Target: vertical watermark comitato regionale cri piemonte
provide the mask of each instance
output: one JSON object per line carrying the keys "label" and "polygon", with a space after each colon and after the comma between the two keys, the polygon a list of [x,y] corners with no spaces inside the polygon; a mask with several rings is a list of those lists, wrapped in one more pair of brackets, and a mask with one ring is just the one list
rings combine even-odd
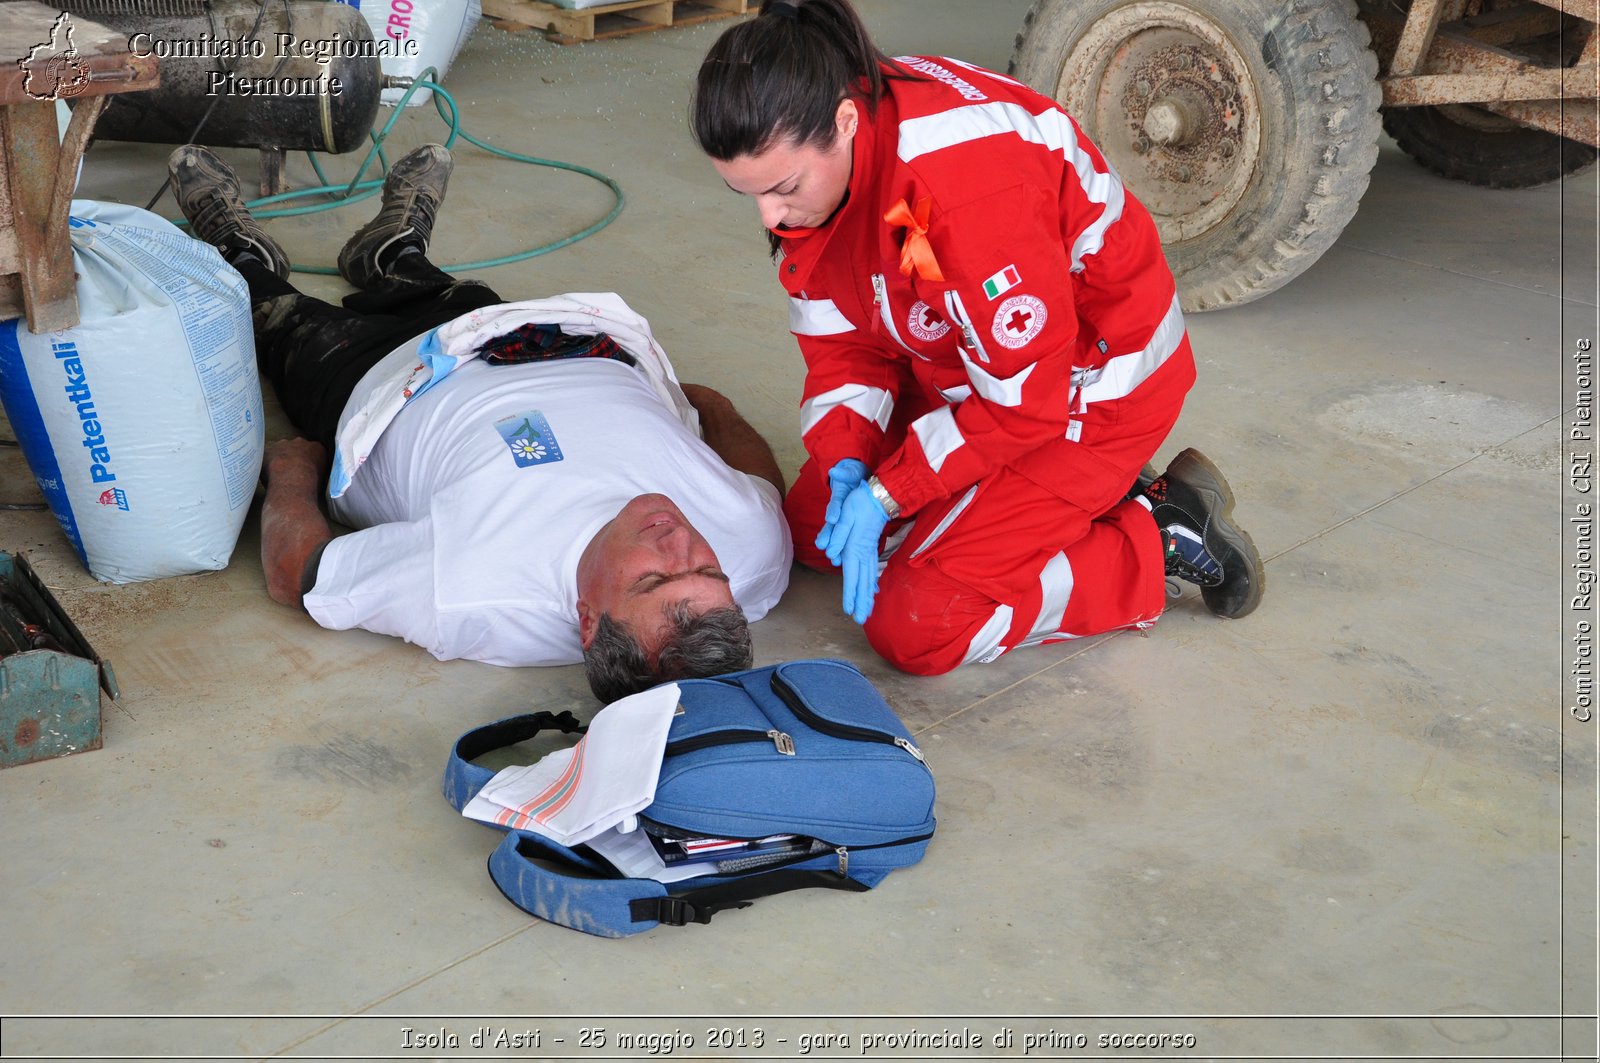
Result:
{"label": "vertical watermark comitato regionale cri piemonte", "polygon": [[[1600,1059],[1600,724],[1596,724],[1596,606],[1599,593],[1595,534],[1600,500],[1597,478],[1600,430],[1595,411],[1596,339],[1600,332],[1599,305],[1591,319],[1580,324],[1576,313],[1564,325],[1562,488],[1562,688],[1561,821],[1562,1059],[1570,1046]],[[1600,296],[1600,266],[1588,251],[1584,278]]]}
{"label": "vertical watermark comitato regionale cri piemonte", "polygon": [[1600,503],[1596,490],[1596,423],[1594,409],[1595,343],[1591,336],[1573,339],[1569,359],[1572,396],[1566,435],[1565,531],[1566,579],[1569,643],[1566,691],[1569,715],[1578,722],[1591,723],[1595,712],[1595,605],[1597,576],[1595,542],[1596,508]]}

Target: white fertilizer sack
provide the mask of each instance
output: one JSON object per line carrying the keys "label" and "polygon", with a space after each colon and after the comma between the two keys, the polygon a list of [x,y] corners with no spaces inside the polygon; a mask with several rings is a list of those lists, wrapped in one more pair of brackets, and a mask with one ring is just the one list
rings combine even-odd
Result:
{"label": "white fertilizer sack", "polygon": [[157,215],[126,205],[73,201],[71,239],[81,323],[72,329],[35,336],[22,319],[0,324],[0,398],[26,459],[57,520],[92,576],[119,584],[226,567],[253,497],[264,450],[263,415],[246,284],[212,247],[191,238]]}
{"label": "white fertilizer sack", "polygon": [[[430,66],[436,70],[433,80],[442,84],[444,76],[481,19],[481,0],[340,0],[353,3],[363,15],[377,41],[386,43],[396,54],[385,54],[380,59],[382,74],[415,78]],[[381,103],[395,106],[405,90],[391,87],[381,92]],[[408,106],[417,106],[430,101],[431,91],[419,90],[408,100]]]}

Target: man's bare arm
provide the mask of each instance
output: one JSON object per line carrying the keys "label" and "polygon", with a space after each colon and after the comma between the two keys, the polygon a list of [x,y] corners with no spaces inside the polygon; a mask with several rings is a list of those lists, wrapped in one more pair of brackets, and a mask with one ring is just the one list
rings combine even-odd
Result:
{"label": "man's bare arm", "polygon": [[315,582],[316,565],[326,544],[333,538],[331,527],[319,507],[327,476],[327,453],[320,444],[299,438],[277,441],[267,447],[264,463],[267,491],[262,510],[262,560],[269,596],[280,604],[303,609],[303,596]]}
{"label": "man's bare arm", "polygon": [[765,479],[776,487],[781,495],[785,490],[785,482],[770,445],[738,412],[728,398],[715,390],[702,385],[685,383],[680,385],[685,395],[699,413],[704,441],[733,469]]}

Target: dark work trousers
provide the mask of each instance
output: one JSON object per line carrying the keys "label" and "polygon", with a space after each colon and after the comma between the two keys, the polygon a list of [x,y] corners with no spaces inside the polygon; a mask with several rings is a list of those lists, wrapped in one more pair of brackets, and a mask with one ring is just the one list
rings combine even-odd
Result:
{"label": "dark work trousers", "polygon": [[505,301],[492,289],[479,281],[455,280],[417,253],[401,255],[394,267],[365,290],[346,296],[341,307],[301,293],[266,267],[247,257],[237,268],[249,285],[258,367],[275,390],[290,421],[301,434],[331,449],[339,418],[356,384],[371,367],[406,341],[473,310]]}

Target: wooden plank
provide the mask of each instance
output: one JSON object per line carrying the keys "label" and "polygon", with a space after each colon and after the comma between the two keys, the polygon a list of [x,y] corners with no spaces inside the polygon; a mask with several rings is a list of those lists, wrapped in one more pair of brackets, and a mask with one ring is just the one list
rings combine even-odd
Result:
{"label": "wooden plank", "polygon": [[503,29],[540,29],[552,41],[563,44],[614,38],[676,26],[690,25],[749,13],[753,0],[630,0],[578,10],[567,9],[541,0],[482,0],[482,8],[486,17]]}
{"label": "wooden plank", "polygon": [[[688,26],[733,17],[747,12],[736,11],[708,0],[694,0],[694,3],[679,3],[675,9],[674,24],[680,26]],[[747,3],[747,0],[733,0],[733,2]]]}
{"label": "wooden plank", "polygon": [[1600,0],[1536,0],[1540,3],[1580,19],[1593,23],[1600,22]]}
{"label": "wooden plank", "polygon": [[540,15],[527,0],[482,0],[481,7],[483,16],[501,28],[525,30],[530,29],[545,29],[537,22]]}
{"label": "wooden plank", "polygon": [[1565,99],[1595,99],[1597,90],[1597,66],[1583,68],[1543,69],[1530,68],[1516,73],[1472,73],[1430,74],[1385,79],[1382,84],[1385,104],[1401,106]]}
{"label": "wooden plank", "polygon": [[50,226],[60,150],[54,102],[29,101],[0,108],[0,159],[8,169],[10,198],[19,256],[23,267],[20,272],[22,292],[30,328],[35,334],[73,327],[79,321],[74,274],[66,225]]}
{"label": "wooden plank", "polygon": [[1496,10],[1462,20],[1454,26],[1465,35],[1482,44],[1505,47],[1548,34],[1555,34],[1560,30],[1562,17],[1560,12],[1536,3],[1527,3],[1515,7]]}
{"label": "wooden plank", "polygon": [[[0,155],[0,280],[8,275],[19,273],[24,266],[17,237],[11,191],[11,181],[8,167],[3,164],[3,155]],[[0,321],[20,315],[22,306],[20,285],[13,284],[8,288],[0,283],[0,298],[8,289],[16,295],[15,307],[0,300]],[[16,313],[4,314],[7,309],[16,309]]]}
{"label": "wooden plank", "polygon": [[[0,227],[0,316],[9,317],[25,310],[30,329],[37,334],[72,327],[79,319],[66,218],[78,164],[96,118],[110,94],[154,88],[159,84],[159,59],[130,54],[127,37],[93,21],[26,0],[0,4],[0,40],[11,42],[15,59],[0,64]],[[56,99],[78,98],[64,143],[57,143]]]}
{"label": "wooden plank", "polygon": [[1557,101],[1519,101],[1515,102],[1493,102],[1480,104],[1484,109],[1500,114],[1522,125],[1543,130],[1600,149],[1600,120],[1592,109],[1569,107]]}
{"label": "wooden plank", "polygon": [[1587,37],[1578,60],[1578,65],[1589,65],[1600,61],[1600,25],[1588,25],[1587,30]]}
{"label": "wooden plank", "polygon": [[19,274],[0,275],[0,321],[5,321],[24,316],[26,307],[22,294]]}
{"label": "wooden plank", "polygon": [[[595,23],[595,15],[590,11],[574,12],[557,7],[550,14],[550,31],[559,36],[586,39],[593,38]],[[533,4],[534,8],[551,7],[555,5]]]}
{"label": "wooden plank", "polygon": [[[1575,67],[1554,67],[1533,63],[1507,50],[1479,43],[1454,26],[1444,26],[1436,34],[1420,72],[1412,76],[1388,76],[1380,79],[1386,105],[1399,106],[1522,101],[1554,99],[1593,99],[1600,95],[1600,80],[1593,62]],[[1375,42],[1382,35],[1374,33]]]}
{"label": "wooden plank", "polygon": [[[95,96],[156,87],[159,83],[159,60],[153,56],[134,56],[128,50],[128,38],[86,18],[69,15],[32,1],[0,3],[0,38],[21,54],[0,64],[0,105],[63,97]],[[34,49],[42,49],[34,63]]]}
{"label": "wooden plank", "polygon": [[673,10],[675,6],[674,0],[663,0],[657,3],[644,5],[631,9],[627,13],[628,17],[637,19],[655,26],[671,26],[673,22]]}
{"label": "wooden plank", "polygon": [[1439,24],[1446,0],[1417,0],[1412,5],[1395,51],[1388,73],[1392,76],[1404,76],[1418,73]]}

